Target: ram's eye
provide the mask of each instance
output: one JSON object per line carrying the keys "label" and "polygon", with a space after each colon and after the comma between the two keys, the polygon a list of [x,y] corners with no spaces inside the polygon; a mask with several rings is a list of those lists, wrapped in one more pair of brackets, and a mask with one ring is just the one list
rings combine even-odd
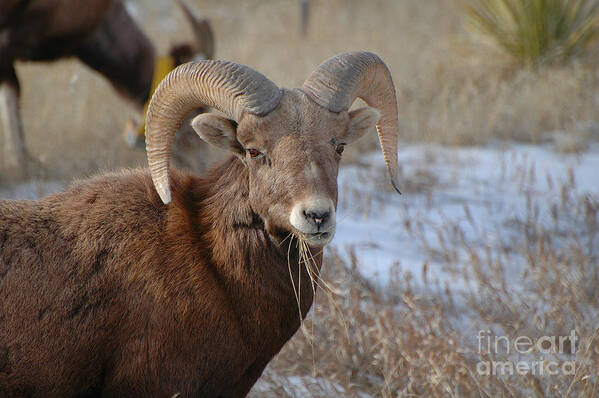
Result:
{"label": "ram's eye", "polygon": [[247,151],[250,157],[253,158],[259,157],[261,154],[261,152],[255,149],[248,149]]}
{"label": "ram's eye", "polygon": [[336,148],[336,152],[340,155],[342,154],[344,150],[345,144],[338,144]]}

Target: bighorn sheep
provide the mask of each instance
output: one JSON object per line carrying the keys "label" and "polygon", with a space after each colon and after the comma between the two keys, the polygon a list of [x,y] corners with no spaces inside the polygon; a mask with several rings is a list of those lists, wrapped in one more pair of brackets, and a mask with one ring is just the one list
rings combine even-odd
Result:
{"label": "bighorn sheep", "polygon": [[19,83],[14,66],[15,60],[50,61],[65,57],[74,56],[106,77],[121,94],[135,103],[141,111],[151,95],[153,79],[159,78],[156,84],[176,66],[196,58],[209,59],[214,55],[214,40],[209,21],[195,18],[189,9],[181,0],[177,1],[195,33],[195,40],[173,45],[168,57],[156,57],[153,44],[132,19],[121,0],[40,0],[18,1],[0,1],[0,112],[5,138],[4,158],[8,167],[23,171],[27,154],[23,139],[18,107],[19,95]]}
{"label": "bighorn sheep", "polygon": [[[301,264],[292,235],[310,247],[319,271],[322,264],[322,247],[332,239],[335,229],[338,166],[343,148],[376,126],[391,182],[397,187],[397,106],[391,74],[379,57],[369,52],[344,53],[322,63],[298,89],[280,89],[264,76],[246,66],[220,61],[205,61],[181,65],[167,76],[153,95],[147,116],[147,153],[150,170],[123,171],[78,182],[66,191],[35,201],[0,201],[0,396],[68,397],[73,396],[131,397],[188,397],[244,397],[272,358],[301,326],[293,285],[312,286],[309,272]],[[233,156],[199,178],[169,168],[170,143],[186,113],[200,105],[219,109],[226,117],[204,112],[192,121],[193,128],[207,142],[231,151]],[[313,299],[313,289],[303,288],[299,295],[302,318],[308,313]],[[357,96],[371,106],[348,111]]]}

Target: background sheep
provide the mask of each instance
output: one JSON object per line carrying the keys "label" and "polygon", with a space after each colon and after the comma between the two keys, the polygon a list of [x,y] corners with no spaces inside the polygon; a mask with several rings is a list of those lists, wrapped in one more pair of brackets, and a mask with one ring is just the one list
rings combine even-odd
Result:
{"label": "background sheep", "polygon": [[[177,44],[172,46],[167,57],[156,57],[154,45],[133,20],[120,0],[67,1],[47,0],[35,0],[24,2],[7,1],[0,4],[0,112],[5,138],[3,156],[8,167],[26,171],[26,153],[18,107],[20,87],[14,65],[15,61],[50,61],[65,57],[76,57],[86,64],[106,77],[122,95],[133,102],[141,112],[151,94],[153,80],[157,79],[156,84],[174,67],[195,57],[202,59],[212,58],[214,51],[214,40],[209,21],[197,19],[182,1],[177,2],[194,31],[196,40]],[[132,145],[143,136],[143,126],[139,129],[130,122],[125,135]]]}

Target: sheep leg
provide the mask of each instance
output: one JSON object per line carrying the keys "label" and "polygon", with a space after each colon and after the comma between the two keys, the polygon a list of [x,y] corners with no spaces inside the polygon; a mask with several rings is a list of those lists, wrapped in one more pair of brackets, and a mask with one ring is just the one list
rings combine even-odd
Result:
{"label": "sheep leg", "polygon": [[4,80],[0,85],[0,117],[2,120],[4,135],[4,152],[3,156],[5,165],[10,169],[15,169],[23,167],[26,157],[26,153],[23,140],[22,127],[19,112],[18,101],[19,103],[19,94],[18,85]]}

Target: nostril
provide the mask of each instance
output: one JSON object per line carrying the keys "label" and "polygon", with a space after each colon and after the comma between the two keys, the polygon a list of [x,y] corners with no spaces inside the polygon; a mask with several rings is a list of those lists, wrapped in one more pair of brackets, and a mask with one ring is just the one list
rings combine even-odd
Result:
{"label": "nostril", "polygon": [[305,217],[312,220],[318,226],[326,222],[329,216],[329,212],[327,211],[304,211],[304,213]]}

